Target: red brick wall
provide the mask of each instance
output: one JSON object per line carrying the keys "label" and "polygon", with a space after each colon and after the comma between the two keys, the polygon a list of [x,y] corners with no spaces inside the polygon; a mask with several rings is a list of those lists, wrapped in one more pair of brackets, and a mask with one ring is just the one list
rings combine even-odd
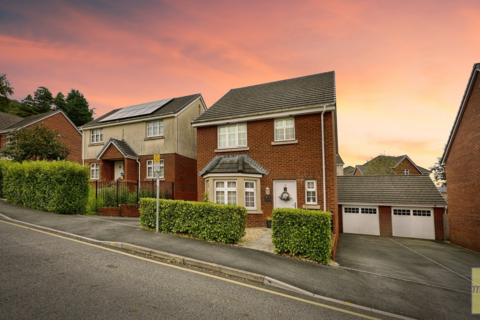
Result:
{"label": "red brick wall", "polygon": [[120,152],[116,146],[112,143],[103,154],[101,157],[102,160],[122,160],[124,159],[124,155]]}
{"label": "red brick wall", "polygon": [[356,168],[354,175],[355,176],[361,176],[362,175],[360,171],[357,169]]}
{"label": "red brick wall", "polygon": [[391,207],[389,206],[379,206],[379,217],[380,231],[380,235],[383,236],[391,237],[392,235],[392,214]]}
{"label": "red brick wall", "polygon": [[395,173],[398,174],[403,174],[402,170],[405,169],[409,169],[409,175],[422,174],[406,157],[394,170]]}
{"label": "red brick wall", "polygon": [[480,119],[480,76],[478,76],[472,88],[472,91],[464,109],[464,113],[460,119],[455,137],[451,143],[451,148],[445,166],[448,185],[448,211],[450,234],[450,241],[453,243],[475,251],[480,252],[480,140],[480,131],[479,127]]}
{"label": "red brick wall", "polygon": [[[297,180],[297,205],[300,209],[305,203],[304,185],[306,179],[316,179],[317,183],[318,204],[323,206],[322,165],[322,151],[321,118],[320,114],[295,116],[295,133],[298,144],[272,146],[271,144],[274,140],[274,119],[262,120],[247,123],[247,137],[248,151],[214,153],[217,148],[217,126],[203,127],[197,128],[197,172],[203,169],[216,155],[239,154],[247,154],[264,168],[269,170],[269,174],[262,177],[260,189],[261,193],[261,209],[264,214],[249,214],[247,222],[247,226],[251,227],[256,226],[262,227],[266,225],[266,217],[271,216],[273,208],[273,202],[263,202],[267,185],[273,191],[273,180]],[[327,112],[324,117],[325,135],[327,210],[337,214],[336,174],[336,153],[334,124],[332,112]],[[202,201],[204,192],[204,178],[197,176],[197,200]]]}
{"label": "red brick wall", "polygon": [[343,209],[342,205],[339,204],[338,207],[338,223],[339,233],[343,233]]}
{"label": "red brick wall", "polygon": [[197,201],[197,159],[192,159],[175,153],[175,198],[184,200]]}
{"label": "red brick wall", "polygon": [[434,216],[435,232],[435,236],[436,240],[444,240],[444,230],[443,215],[445,211],[444,208],[434,208]]}
{"label": "red brick wall", "polygon": [[98,210],[101,216],[110,216],[131,217],[139,217],[140,215],[138,208],[138,205],[134,204],[120,204],[119,207],[113,207],[99,208]]}

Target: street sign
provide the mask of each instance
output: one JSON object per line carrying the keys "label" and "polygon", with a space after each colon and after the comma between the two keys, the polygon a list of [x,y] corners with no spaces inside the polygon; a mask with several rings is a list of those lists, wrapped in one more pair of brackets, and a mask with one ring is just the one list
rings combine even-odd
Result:
{"label": "street sign", "polygon": [[160,163],[160,158],[161,160],[160,155],[161,154],[155,154],[154,157],[154,163]]}
{"label": "street sign", "polygon": [[154,172],[160,172],[160,167],[161,169],[160,163],[155,163],[154,162],[153,167]]}

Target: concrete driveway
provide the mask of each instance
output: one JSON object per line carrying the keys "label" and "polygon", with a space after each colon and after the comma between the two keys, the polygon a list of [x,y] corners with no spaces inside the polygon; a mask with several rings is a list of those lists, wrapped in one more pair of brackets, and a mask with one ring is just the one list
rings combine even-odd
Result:
{"label": "concrete driveway", "polygon": [[480,267],[480,254],[461,248],[446,242],[393,237],[384,237],[347,234],[340,234],[336,259],[341,268],[352,269],[359,271],[435,287],[439,287],[470,294],[471,289],[471,267]]}

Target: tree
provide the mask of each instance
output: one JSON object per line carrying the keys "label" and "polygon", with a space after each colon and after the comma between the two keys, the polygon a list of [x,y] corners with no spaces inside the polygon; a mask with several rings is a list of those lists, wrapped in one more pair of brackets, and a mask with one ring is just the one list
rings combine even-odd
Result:
{"label": "tree", "polygon": [[16,161],[21,162],[27,160],[65,160],[71,150],[63,143],[58,139],[64,136],[59,134],[57,130],[50,130],[43,124],[41,123],[32,128],[24,128],[7,133],[9,142],[0,151],[1,155],[5,157],[10,156]]}
{"label": "tree", "polygon": [[433,166],[429,168],[432,171],[436,184],[441,187],[446,187],[447,183],[446,178],[445,168],[443,164],[441,162],[442,158],[438,157],[436,162]]}
{"label": "tree", "polygon": [[59,92],[53,101],[53,105],[55,106],[55,110],[61,110],[65,112],[67,112],[67,104],[65,100],[65,96],[60,92]]}
{"label": "tree", "polygon": [[13,95],[14,91],[12,90],[14,89],[11,85],[5,74],[0,74],[0,111],[4,112],[8,109],[9,101],[8,97],[9,95]]}
{"label": "tree", "polygon": [[26,98],[22,100],[21,105],[19,108],[17,115],[21,117],[26,117],[28,116],[37,114],[35,106],[36,105],[35,101],[31,95],[29,94]]}
{"label": "tree", "polygon": [[78,90],[72,89],[67,96],[66,101],[67,106],[66,109],[66,114],[70,119],[76,126],[80,126],[84,124],[93,120],[93,110],[89,108],[89,103],[82,94]]}
{"label": "tree", "polygon": [[52,105],[54,101],[53,96],[49,90],[45,87],[39,87],[34,94],[35,106],[35,108],[37,112],[37,114],[42,113],[44,113],[52,110]]}

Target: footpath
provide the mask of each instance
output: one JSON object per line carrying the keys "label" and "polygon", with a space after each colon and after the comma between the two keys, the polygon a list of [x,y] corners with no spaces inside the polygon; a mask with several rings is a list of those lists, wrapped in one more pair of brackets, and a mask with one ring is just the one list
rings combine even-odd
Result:
{"label": "footpath", "polygon": [[[453,310],[446,302],[450,299],[454,302],[455,292],[421,285],[400,280],[387,278],[372,274],[309,262],[242,247],[218,244],[162,233],[157,233],[141,228],[138,218],[127,218],[79,215],[61,215],[15,206],[0,200],[0,220],[13,222],[18,221],[66,233],[99,241],[125,249],[155,255],[167,259],[215,270],[242,278],[280,287],[333,302],[340,303],[395,318],[446,319],[459,319],[458,310]],[[425,306],[420,297],[431,296],[434,303]]]}

